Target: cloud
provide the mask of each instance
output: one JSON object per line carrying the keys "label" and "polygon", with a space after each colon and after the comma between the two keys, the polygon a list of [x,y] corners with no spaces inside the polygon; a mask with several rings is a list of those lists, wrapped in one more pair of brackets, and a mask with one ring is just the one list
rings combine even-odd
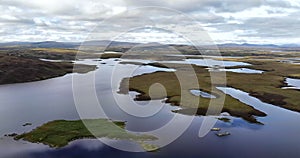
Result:
{"label": "cloud", "polygon": [[163,1],[159,0],[143,0],[145,1],[137,0],[127,0],[126,3],[130,6],[140,7],[141,6],[156,6],[172,8],[185,12],[192,12],[202,10],[216,9],[218,11],[232,11],[232,12],[236,11],[240,11],[247,8],[251,7],[255,7],[261,5],[262,5],[263,1],[261,0],[245,0],[242,2],[239,0],[225,0],[227,1],[221,0],[188,0],[190,1],[182,0]]}
{"label": "cloud", "polygon": [[[141,30],[135,28],[146,27],[160,28],[161,33],[154,32],[150,33],[141,32],[140,34],[133,33],[130,37],[125,36],[132,41],[136,40],[155,41],[176,41],[175,38],[187,33],[189,38],[202,38],[192,36],[195,30],[206,30],[213,40],[218,43],[242,42],[261,43],[300,43],[300,1],[298,0],[229,0],[225,1],[221,0],[170,0],[166,1],[156,0],[112,0],[103,2],[96,0],[33,0],[29,1],[21,0],[1,0],[0,7],[0,28],[1,42],[10,41],[42,41],[46,40],[67,41],[83,41],[91,31],[95,32],[95,38],[112,38],[119,34],[134,30]],[[164,32],[167,30],[173,31],[174,35]]]}

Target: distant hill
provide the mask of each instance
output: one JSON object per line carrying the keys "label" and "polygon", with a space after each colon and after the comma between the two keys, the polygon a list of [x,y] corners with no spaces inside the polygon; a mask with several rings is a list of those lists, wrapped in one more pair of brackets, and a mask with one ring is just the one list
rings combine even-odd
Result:
{"label": "distant hill", "polygon": [[62,42],[48,41],[45,41],[41,42],[14,42],[0,43],[0,46],[3,47],[16,47],[33,48],[72,48],[77,47],[81,44],[80,43],[70,42]]}
{"label": "distant hill", "polygon": [[231,43],[226,43],[224,44],[219,44],[216,46],[223,47],[245,47],[252,48],[250,47],[255,48],[300,48],[300,44],[284,44],[280,45],[270,44],[253,44],[245,43],[241,44]]}
{"label": "distant hill", "polygon": [[76,48],[80,46],[82,44],[86,46],[133,46],[139,44],[139,43],[122,42],[116,41],[102,40],[98,40],[100,41],[86,41],[82,43],[80,42],[60,42],[52,41],[34,42],[14,42],[0,43],[0,47],[15,47],[34,48]]}
{"label": "distant hill", "polygon": [[116,41],[102,40],[98,40],[96,41],[86,41],[81,44],[83,44],[89,46],[133,46],[139,44],[139,43],[124,42]]}
{"label": "distant hill", "polygon": [[249,47],[264,48],[279,48],[282,46],[271,44],[253,44],[245,43],[241,44],[231,43],[227,43],[225,44],[218,44],[218,46],[223,47]]}
{"label": "distant hill", "polygon": [[44,48],[69,48],[78,47],[76,46],[80,45],[80,43],[66,42],[60,42],[50,41],[47,41],[43,42],[39,42],[31,43],[32,48],[33,47]]}
{"label": "distant hill", "polygon": [[32,43],[30,42],[8,42],[4,43],[0,43],[1,48],[2,47],[11,46],[18,46],[25,45],[23,46],[28,45],[29,45]]}
{"label": "distant hill", "polygon": [[[96,40],[94,41],[86,41],[82,43],[80,42],[59,42],[53,41],[33,42],[12,42],[0,43],[0,47],[13,47],[36,48],[77,48],[82,44],[86,46],[100,46],[121,47],[130,47],[141,44],[141,43],[124,42],[118,41],[100,40]],[[254,44],[244,43],[240,44],[234,43],[227,43],[223,44],[217,44],[218,47],[233,47],[240,48],[238,47],[249,48],[300,48],[300,44],[286,44],[282,45],[268,44]],[[157,43],[153,42],[151,43],[144,44],[143,43],[144,47],[160,46],[164,45]],[[173,46],[177,45],[171,44],[169,45]]]}

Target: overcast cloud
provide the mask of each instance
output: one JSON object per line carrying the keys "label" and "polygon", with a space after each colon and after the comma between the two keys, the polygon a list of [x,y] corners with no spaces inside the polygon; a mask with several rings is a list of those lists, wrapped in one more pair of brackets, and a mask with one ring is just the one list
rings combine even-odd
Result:
{"label": "overcast cloud", "polygon": [[[184,37],[189,39],[200,37],[194,31],[199,29],[207,34],[214,43],[265,43],[284,44],[291,43],[300,44],[300,0],[246,0],[242,1],[238,0],[171,0],[167,1],[157,0],[112,0],[103,2],[98,0],[0,0],[0,42],[17,41],[62,41],[75,42],[82,41],[86,39],[113,39],[129,41],[164,42],[170,42],[179,43],[184,42],[179,38]],[[151,6],[152,8],[137,9],[137,8]],[[89,34],[92,30],[93,35]]]}

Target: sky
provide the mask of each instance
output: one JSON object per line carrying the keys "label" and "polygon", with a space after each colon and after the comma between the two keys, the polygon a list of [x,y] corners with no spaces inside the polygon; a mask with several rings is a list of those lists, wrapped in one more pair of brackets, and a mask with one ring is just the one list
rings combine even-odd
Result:
{"label": "sky", "polygon": [[72,42],[81,42],[87,40],[116,40],[132,42],[184,43],[188,41],[193,41],[213,43],[243,43],[266,44],[300,44],[300,0],[193,0],[112,0],[106,1],[94,0],[0,0],[0,42],[21,41],[49,41]]}

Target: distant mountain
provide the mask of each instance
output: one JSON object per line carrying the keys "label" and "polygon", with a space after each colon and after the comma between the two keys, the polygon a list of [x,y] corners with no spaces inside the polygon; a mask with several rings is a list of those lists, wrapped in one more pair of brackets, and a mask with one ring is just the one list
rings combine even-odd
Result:
{"label": "distant mountain", "polygon": [[270,44],[253,44],[245,43],[241,44],[231,43],[226,43],[224,44],[219,44],[216,46],[223,47],[246,47],[261,48],[300,48],[300,44],[284,44],[280,45]]}
{"label": "distant mountain", "polygon": [[88,46],[133,46],[139,44],[139,43],[124,42],[118,41],[101,40],[96,40],[94,41],[86,41],[82,43],[83,45]]}
{"label": "distant mountain", "polygon": [[139,43],[122,42],[118,41],[101,40],[97,41],[96,40],[94,41],[87,41],[80,43],[82,42],[60,42],[52,41],[34,42],[14,42],[0,43],[0,47],[12,47],[17,46],[15,47],[34,48],[76,48],[80,46],[82,44],[86,46],[127,46],[133,46],[139,44]]}
{"label": "distant mountain", "polygon": [[31,43],[31,47],[44,48],[74,48],[79,46],[81,44],[79,43],[63,42],[47,41],[43,42],[39,42]]}
{"label": "distant mountain", "polygon": [[223,47],[249,47],[264,48],[277,48],[281,47],[279,45],[269,44],[253,44],[245,43],[241,44],[231,43],[227,43],[223,44],[219,44],[216,46]]}
{"label": "distant mountain", "polygon": [[[80,42],[59,42],[53,41],[33,42],[12,42],[0,43],[0,47],[13,47],[34,48],[77,48],[82,44],[86,46],[95,46],[118,47],[125,47],[127,48],[142,44],[142,47],[162,47],[166,46],[166,45],[154,42],[148,43],[141,43],[123,42],[119,41],[99,40],[96,40],[92,41],[86,41],[82,43]],[[300,48],[300,44],[286,44],[282,45],[268,44],[254,44],[244,43],[240,44],[234,43],[226,43],[222,44],[217,44],[218,47],[235,47],[260,48]],[[174,46],[171,43],[169,46]],[[174,45],[175,46],[180,46],[178,45]]]}
{"label": "distant mountain", "polygon": [[282,45],[281,46],[281,47],[288,48],[299,48],[300,46],[300,44],[284,44]]}
{"label": "distant mountain", "polygon": [[69,42],[61,42],[49,41],[46,41],[42,42],[14,42],[0,43],[0,46],[3,47],[12,47],[16,46],[16,47],[33,48],[74,48],[79,46],[80,44],[81,43]]}
{"label": "distant mountain", "polygon": [[25,45],[29,45],[32,43],[30,42],[7,42],[5,43],[0,43],[0,46],[3,46],[1,47],[6,46],[16,46]]}

